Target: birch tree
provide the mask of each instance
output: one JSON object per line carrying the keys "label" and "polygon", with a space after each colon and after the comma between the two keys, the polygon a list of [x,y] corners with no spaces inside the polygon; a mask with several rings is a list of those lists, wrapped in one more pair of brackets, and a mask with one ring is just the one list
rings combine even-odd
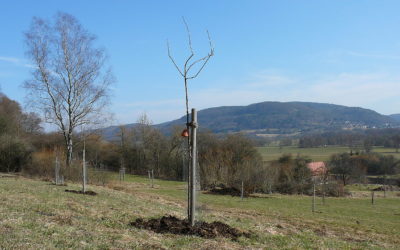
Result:
{"label": "birch tree", "polygon": [[66,150],[66,162],[68,166],[71,164],[73,148],[73,134],[77,127],[99,122],[104,110],[109,101],[108,95],[109,87],[113,80],[112,72],[106,68],[106,56],[104,50],[94,45],[96,38],[83,27],[75,17],[65,13],[58,13],[51,22],[38,18],[33,18],[30,28],[25,34],[25,40],[27,47],[27,54],[33,65],[32,78],[24,83],[24,87],[28,90],[28,100],[31,106],[41,111],[46,121],[56,125],[63,136]]}

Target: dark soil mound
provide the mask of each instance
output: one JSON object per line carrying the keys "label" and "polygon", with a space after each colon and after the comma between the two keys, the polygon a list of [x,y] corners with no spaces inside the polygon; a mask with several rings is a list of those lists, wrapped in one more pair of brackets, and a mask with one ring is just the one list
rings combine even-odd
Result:
{"label": "dark soil mound", "polygon": [[386,191],[398,191],[399,189],[398,187],[390,185],[385,186],[387,187],[383,186],[381,186],[374,189],[372,190],[375,191],[384,191],[386,188]]}
{"label": "dark soil mound", "polygon": [[6,174],[0,173],[0,178],[18,178],[18,175],[12,174]]}
{"label": "dark soil mound", "polygon": [[381,185],[381,187],[378,187],[371,190],[373,191],[384,191],[384,189]]}
{"label": "dark soil mound", "polygon": [[[206,193],[210,194],[223,195],[240,196],[241,196],[241,191],[233,187],[218,187],[216,188],[211,189]],[[247,197],[250,195],[246,192],[244,192],[243,196],[246,197]]]}
{"label": "dark soil mound", "polygon": [[65,183],[61,184],[56,184],[53,182],[48,184],[48,185],[61,186],[69,186]]}
{"label": "dark soil mound", "polygon": [[94,196],[98,194],[97,193],[93,191],[88,191],[84,192],[80,190],[81,191],[74,190],[70,190],[66,189],[65,192],[69,192],[78,194],[82,194]]}
{"label": "dark soil mound", "polygon": [[233,228],[226,224],[218,221],[210,223],[204,222],[197,222],[193,227],[189,224],[188,220],[182,220],[177,218],[173,216],[164,216],[161,218],[150,219],[146,221],[139,217],[136,221],[130,223],[130,225],[137,228],[151,230],[157,233],[169,233],[187,235],[194,235],[206,238],[224,237],[229,238],[235,240],[242,236],[249,237],[251,234],[243,232],[237,229]]}

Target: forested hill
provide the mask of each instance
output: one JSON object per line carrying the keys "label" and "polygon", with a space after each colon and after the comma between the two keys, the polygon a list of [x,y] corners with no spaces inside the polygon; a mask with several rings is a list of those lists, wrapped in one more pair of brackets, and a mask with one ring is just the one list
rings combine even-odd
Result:
{"label": "forested hill", "polygon": [[[243,132],[265,134],[310,132],[341,129],[366,128],[378,127],[378,128],[399,126],[399,122],[389,116],[382,115],[372,110],[356,107],[349,107],[331,104],[303,102],[264,102],[243,106],[228,106],[205,109],[198,112],[198,118],[201,128],[206,128],[217,133],[223,133],[243,131]],[[156,126],[164,131],[166,131],[175,125],[180,125],[185,124],[185,116],[180,119],[160,124]]]}
{"label": "forested hill", "polygon": [[389,115],[389,116],[399,122],[400,122],[400,114],[391,114],[393,115]]}
{"label": "forested hill", "polygon": [[[380,114],[372,110],[356,107],[349,107],[338,105],[321,103],[301,102],[263,102],[244,106],[225,106],[206,109],[198,111],[198,118],[201,130],[207,129],[217,133],[243,132],[249,134],[261,136],[273,137],[282,134],[291,135],[349,129],[379,128],[396,127],[400,127],[400,122],[392,117]],[[155,125],[154,126],[162,131],[166,134],[170,133],[172,127],[177,125],[182,126],[187,122],[184,116],[179,119]],[[119,127],[108,127],[103,130],[103,133],[106,138],[114,137],[119,130]],[[127,124],[126,127],[134,127],[136,124]]]}

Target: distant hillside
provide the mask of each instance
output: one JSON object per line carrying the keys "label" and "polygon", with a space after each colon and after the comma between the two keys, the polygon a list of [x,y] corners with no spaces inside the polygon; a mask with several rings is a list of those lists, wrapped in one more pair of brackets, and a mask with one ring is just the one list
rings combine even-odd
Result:
{"label": "distant hillside", "polygon": [[395,119],[395,120],[400,122],[400,114],[393,114],[388,116],[392,117],[391,118]]}
{"label": "distant hillside", "polygon": [[[281,133],[299,133],[340,129],[367,128],[375,127],[379,128],[396,126],[400,123],[391,117],[383,115],[371,110],[355,107],[348,107],[339,105],[318,103],[300,102],[263,102],[244,106],[232,106],[211,108],[199,111],[198,117],[201,128],[207,128],[217,133],[223,133],[243,131],[250,133],[268,134]],[[180,119],[157,125],[161,130],[166,130],[172,126],[185,123],[185,116]]]}
{"label": "distant hillside", "polygon": [[[96,133],[101,134],[104,139],[110,141],[120,140],[118,139],[121,138],[117,136],[120,134],[120,126],[111,126],[105,128],[96,130]],[[131,124],[124,124],[125,128],[132,128],[136,126],[137,124],[138,123],[133,123]]]}
{"label": "distant hillside", "polygon": [[[303,102],[264,102],[243,106],[228,106],[205,109],[198,112],[198,118],[201,129],[208,129],[216,133],[222,133],[241,132],[266,137],[272,137],[283,134],[288,135],[347,129],[355,129],[395,127],[399,126],[400,122],[389,116],[382,115],[372,110],[356,107],[349,107],[331,104]],[[179,119],[156,125],[154,126],[160,129],[167,134],[173,126],[178,125],[184,126],[186,120],[184,116]]]}

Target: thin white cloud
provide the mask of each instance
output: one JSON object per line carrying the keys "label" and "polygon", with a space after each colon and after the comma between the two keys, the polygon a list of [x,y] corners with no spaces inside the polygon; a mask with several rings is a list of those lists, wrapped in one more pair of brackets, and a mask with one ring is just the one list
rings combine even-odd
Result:
{"label": "thin white cloud", "polygon": [[127,107],[155,107],[167,105],[179,105],[183,103],[183,100],[173,99],[165,100],[147,101],[134,102],[128,103],[121,103],[117,104],[117,106],[126,108]]}
{"label": "thin white cloud", "polygon": [[396,55],[381,54],[367,53],[363,53],[352,51],[347,51],[346,54],[351,56],[360,57],[372,58],[381,59],[385,59],[400,60],[400,56]]}
{"label": "thin white cloud", "polygon": [[27,63],[23,64],[22,65],[22,66],[28,68],[35,69],[39,68],[37,66],[30,64],[25,64]]}
{"label": "thin white cloud", "polygon": [[161,106],[156,108],[141,108],[125,110],[125,112],[118,112],[115,116],[116,120],[115,124],[120,124],[135,123],[144,112],[154,124],[156,124],[168,121],[179,118],[184,115],[185,110],[181,108],[177,108]]}
{"label": "thin white cloud", "polygon": [[21,60],[17,58],[13,57],[6,57],[0,56],[0,61],[8,62],[11,63],[18,64]]}
{"label": "thin white cloud", "polygon": [[18,66],[28,68],[35,68],[37,67],[31,64],[27,63],[26,64],[26,60],[15,57],[8,57],[0,56],[0,61],[2,61],[7,63],[11,63]]}
{"label": "thin white cloud", "polygon": [[400,60],[400,55],[396,52],[390,53],[383,53],[365,52],[346,50],[332,50],[319,55],[320,58],[321,56],[321,62],[328,63],[335,63],[333,64],[342,63],[353,58],[353,59],[357,58],[358,60],[362,60],[363,58],[367,59],[384,60]]}
{"label": "thin white cloud", "polygon": [[379,73],[368,73],[366,74],[340,74],[335,76],[331,76],[330,79],[320,79],[313,84],[308,90],[313,100],[321,102],[327,102],[352,106],[357,106],[366,108],[370,108],[376,111],[387,114],[395,112],[400,112],[400,101],[398,97],[400,92],[400,75],[394,75]]}
{"label": "thin white cloud", "polygon": [[[258,102],[267,101],[301,101],[330,103],[351,106],[357,106],[371,109],[385,114],[396,113],[400,113],[400,98],[398,98],[400,91],[400,75],[394,75],[379,73],[361,73],[357,74],[351,73],[342,73],[308,81],[300,79],[289,78],[284,76],[269,78],[266,84],[259,83],[259,84],[246,83],[230,89],[224,88],[207,89],[196,93],[192,96],[193,104],[201,108],[226,105],[245,105]],[[271,79],[275,79],[275,84],[271,83]],[[283,82],[282,79],[288,79]]]}
{"label": "thin white cloud", "polygon": [[[400,74],[378,73],[342,73],[325,76],[306,81],[301,78],[291,77],[275,74],[258,76],[243,82],[242,84],[236,84],[229,86],[217,87],[204,89],[191,92],[190,97],[190,107],[195,107],[199,110],[207,108],[222,106],[229,106],[248,105],[254,103],[266,101],[299,101],[329,103],[350,106],[362,107],[371,109],[383,114],[400,113],[400,98],[398,98],[400,91]],[[146,112],[152,120],[156,123],[172,120],[181,117],[184,113],[184,100],[172,99],[170,100],[164,100],[140,102],[131,103],[120,106],[122,111],[117,115],[121,121],[128,122],[135,121],[141,113]]]}

